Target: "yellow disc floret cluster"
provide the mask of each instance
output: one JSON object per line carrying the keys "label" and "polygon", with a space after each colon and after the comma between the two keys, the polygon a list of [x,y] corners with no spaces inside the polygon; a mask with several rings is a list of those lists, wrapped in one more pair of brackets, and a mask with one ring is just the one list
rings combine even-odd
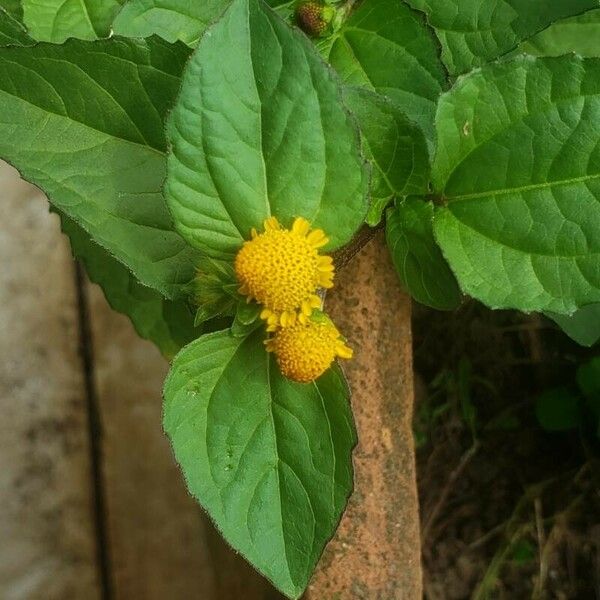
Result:
{"label": "yellow disc floret cluster", "polygon": [[257,234],[256,230],[252,230],[252,239],[245,242],[235,258],[235,267],[236,275],[241,283],[240,292],[264,306],[261,316],[267,322],[270,331],[274,331],[281,326],[286,327],[299,322],[306,323],[313,310],[321,306],[321,300],[316,293],[319,288],[329,288],[333,286],[334,269],[332,257],[319,255],[318,249],[327,244],[328,239],[321,229],[310,230],[309,222],[302,218],[296,218],[290,230],[284,229],[274,216],[264,221],[264,233]]}
{"label": "yellow disc floret cluster", "polygon": [[308,221],[300,217],[295,219],[290,230],[284,228],[274,216],[264,221],[264,232],[260,233],[253,229],[250,240],[244,242],[236,257],[234,267],[240,286],[239,291],[250,301],[254,300],[263,306],[259,316],[267,323],[267,331],[273,335],[265,342],[267,350],[274,353],[281,371],[286,377],[297,382],[308,383],[320,377],[332,364],[336,358],[352,358],[352,352],[331,320],[320,310],[322,302],[318,293],[321,288],[327,289],[333,287],[334,267],[332,257],[319,254],[319,250],[329,242],[323,230],[317,229],[312,230]]}
{"label": "yellow disc floret cluster", "polygon": [[328,318],[316,320],[310,320],[305,324],[298,323],[292,326],[278,330],[274,336],[266,341],[267,350],[275,353],[277,361],[283,375],[294,381],[306,383],[313,381],[323,374],[332,364],[336,357],[350,359],[353,354],[352,349],[348,347],[335,326]]}

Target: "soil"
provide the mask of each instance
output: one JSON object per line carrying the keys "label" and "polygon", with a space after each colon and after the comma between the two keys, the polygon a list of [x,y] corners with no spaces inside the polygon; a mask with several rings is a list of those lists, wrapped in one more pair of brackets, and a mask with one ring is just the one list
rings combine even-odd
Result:
{"label": "soil", "polygon": [[443,313],[415,306],[413,320],[416,399],[414,429],[417,442],[417,469],[421,511],[425,599],[431,600],[486,599],[600,599],[600,445],[593,419],[584,420],[577,428],[560,432],[546,432],[536,419],[535,404],[538,395],[557,386],[574,386],[577,366],[600,351],[578,347],[543,316],[489,310],[470,300],[454,313]]}

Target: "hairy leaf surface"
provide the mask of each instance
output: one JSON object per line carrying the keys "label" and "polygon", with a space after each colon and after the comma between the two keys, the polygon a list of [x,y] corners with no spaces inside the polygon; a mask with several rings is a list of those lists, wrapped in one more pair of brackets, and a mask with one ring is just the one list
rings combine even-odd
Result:
{"label": "hairy leaf surface", "polygon": [[348,242],[365,217],[368,179],[360,152],[360,142],[354,122],[341,105],[341,91],[337,81],[306,37],[286,24],[260,0],[235,0],[220,21],[202,39],[185,72],[180,96],[167,126],[171,144],[165,193],[178,230],[191,245],[217,257],[232,256],[254,227],[261,228],[264,218],[275,215],[288,227],[295,216],[303,216],[315,226],[324,228],[330,240],[327,249],[332,250]]}
{"label": "hairy leaf surface", "polygon": [[493,1],[471,0],[407,0],[410,5],[426,13],[430,24],[434,27],[443,47],[442,58],[450,73],[456,75],[464,73],[475,67],[480,66],[501,56],[512,50],[522,41],[547,27],[557,20],[579,14],[599,6],[598,0],[501,0]]}
{"label": "hairy leaf surface", "polygon": [[421,303],[440,310],[452,310],[461,303],[461,294],[456,280],[434,239],[433,230],[433,221],[434,209],[432,203],[416,197],[410,197],[388,210],[386,225],[386,240],[396,269],[402,282],[411,296]]}
{"label": "hairy leaf surface", "polygon": [[121,0],[22,0],[24,22],[29,32],[36,40],[55,43],[61,43],[70,38],[89,40],[108,37],[111,24],[120,7]]}
{"label": "hairy leaf surface", "polygon": [[363,151],[373,166],[371,177],[370,190],[371,201],[366,222],[373,226],[379,223],[386,205],[395,197],[427,192],[430,172],[429,156],[425,137],[421,129],[406,117],[401,107],[391,99],[364,88],[349,87],[344,90],[344,100],[357,119],[363,138]]}
{"label": "hairy leaf surface", "polygon": [[304,590],[325,544],[334,532],[352,488],[351,452],[356,440],[345,381],[337,366],[312,384],[296,384],[284,378],[263,345],[264,333],[261,328],[246,338],[234,337],[227,331],[204,336],[187,346],[175,359],[165,385],[164,428],[171,440],[177,460],[183,471],[190,491],[202,504],[228,542],[289,597],[298,599]]}
{"label": "hairy leaf surface", "polygon": [[90,42],[72,40],[61,46],[42,44],[29,48],[0,48],[0,156],[18,168],[24,178],[40,187],[56,207],[78,223],[98,243],[129,268],[141,282],[169,296],[175,296],[192,277],[196,254],[172,228],[172,222],[160,190],[165,176],[165,139],[163,129],[164,116],[174,99],[189,50],[183,45],[173,46],[156,38],[147,41],[118,39]]}
{"label": "hairy leaf surface", "polygon": [[339,72],[345,84],[366,87],[388,96],[398,103],[410,119],[421,126],[429,138],[433,140],[433,124],[436,102],[445,84],[445,73],[439,57],[438,44],[425,22],[422,15],[412,10],[400,0],[364,0],[352,14],[338,33],[322,47],[328,62]]}
{"label": "hairy leaf surface", "polygon": [[536,58],[525,56],[508,62],[491,65],[459,80],[454,88],[442,98],[437,115],[438,149],[433,172],[436,187],[447,205],[436,213],[435,234],[464,291],[494,308],[514,308],[526,311],[550,311],[568,315],[583,305],[600,302],[600,60],[570,56],[559,58]]}
{"label": "hairy leaf surface", "polygon": [[113,309],[128,316],[140,336],[153,342],[165,357],[171,358],[183,347],[199,335],[199,330],[194,327],[194,317],[184,300],[174,301],[165,299],[159,292],[140,284],[126,267],[110,255],[104,248],[93,242],[89,235],[71,219],[61,214],[62,230],[69,238],[74,256],[81,260],[91,281],[101,287],[108,302]]}

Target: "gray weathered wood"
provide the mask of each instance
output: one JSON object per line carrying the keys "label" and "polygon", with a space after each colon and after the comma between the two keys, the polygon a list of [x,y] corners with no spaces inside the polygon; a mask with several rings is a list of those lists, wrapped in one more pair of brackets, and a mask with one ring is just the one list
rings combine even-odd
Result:
{"label": "gray weathered wood", "polygon": [[109,309],[100,288],[90,284],[88,290],[97,401],[103,432],[101,440],[102,449],[108,547],[115,599],[124,600],[211,600],[215,598],[214,566],[211,562],[206,540],[206,524],[197,505],[187,493],[161,425],[162,387],[168,366],[152,344],[137,337],[129,319]]}
{"label": "gray weathered wood", "polygon": [[78,347],[79,340],[77,302],[72,258],[65,240],[60,233],[56,216],[49,215],[47,201],[39,191],[20,180],[17,173],[5,163],[0,163],[0,323],[0,544],[0,597],[4,600],[54,600],[99,598],[85,387]]}

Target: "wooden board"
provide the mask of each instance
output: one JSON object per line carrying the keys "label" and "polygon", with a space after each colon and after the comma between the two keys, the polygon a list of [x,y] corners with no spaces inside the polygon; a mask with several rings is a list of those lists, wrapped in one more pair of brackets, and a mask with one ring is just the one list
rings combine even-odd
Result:
{"label": "wooden board", "polygon": [[73,264],[67,245],[60,234],[56,217],[49,215],[47,201],[36,189],[20,180],[17,172],[0,162],[0,257],[0,393],[0,597],[4,600],[60,600],[74,598],[99,599],[86,398],[79,351],[78,313]]}
{"label": "wooden board", "polygon": [[205,525],[198,507],[187,493],[161,426],[162,399],[161,392],[168,365],[153,345],[137,337],[128,318],[111,311],[97,285],[88,285],[88,292],[97,401],[102,428],[101,440],[108,548],[115,598],[126,600],[148,600],[205,598],[209,600],[215,597],[213,570],[206,542]]}

